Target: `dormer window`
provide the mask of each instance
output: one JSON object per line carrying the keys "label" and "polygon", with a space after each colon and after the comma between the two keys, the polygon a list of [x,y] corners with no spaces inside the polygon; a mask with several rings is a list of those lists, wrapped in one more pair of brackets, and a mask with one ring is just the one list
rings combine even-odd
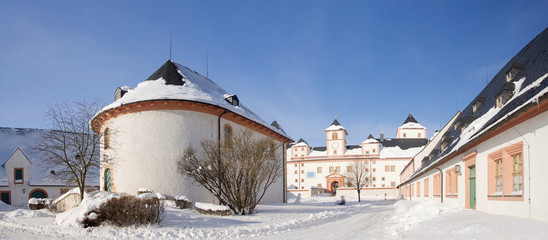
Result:
{"label": "dormer window", "polygon": [[235,95],[231,95],[225,94],[225,100],[231,104],[232,105],[238,107],[239,105],[239,100],[237,96]]}
{"label": "dormer window", "polygon": [[485,100],[485,97],[478,97],[474,103],[473,106],[472,111],[473,109],[473,113],[475,113],[479,108]]}
{"label": "dormer window", "polygon": [[505,95],[501,94],[496,98],[496,106],[497,108],[501,108],[504,104],[504,96]]}
{"label": "dormer window", "polygon": [[513,63],[512,67],[506,72],[506,81],[509,82],[513,81],[518,74],[520,73],[523,68],[523,65],[519,63]]}

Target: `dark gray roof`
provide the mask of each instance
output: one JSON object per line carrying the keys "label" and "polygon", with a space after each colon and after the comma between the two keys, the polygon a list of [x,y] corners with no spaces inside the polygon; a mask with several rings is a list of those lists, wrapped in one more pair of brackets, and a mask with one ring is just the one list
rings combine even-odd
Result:
{"label": "dark gray roof", "polygon": [[[491,109],[496,108],[496,98],[502,94],[508,93],[512,97],[515,85],[512,83],[524,78],[525,79],[519,88],[514,90],[519,91],[531,85],[541,77],[548,73],[548,27],[544,31],[537,36],[530,42],[505,65],[493,78],[488,84],[461,113],[461,116],[453,123],[458,127],[452,127],[444,136],[445,141],[441,140],[439,145],[444,143],[448,144],[447,148],[442,151],[440,145],[435,148],[433,158],[425,162],[416,172],[418,172],[425,168],[431,167],[433,163],[437,162],[446,157],[448,153],[462,149],[476,141],[485,134],[497,128],[497,126],[514,118],[524,111],[539,104],[539,103],[548,99],[547,93],[537,99],[533,99],[538,93],[548,87],[548,78],[536,83],[537,85],[532,87],[518,96],[516,96],[510,101],[504,104],[500,110],[486,121],[486,123],[478,127],[470,138],[466,139],[461,139],[461,126],[472,123],[476,119],[481,117]],[[515,68],[519,68],[519,73],[513,77],[513,81],[509,83],[506,79],[506,74]],[[461,143],[459,149],[455,149],[459,141],[466,141],[465,145]],[[473,106],[477,103],[477,110],[474,113]],[[519,111],[515,111],[519,106],[523,107]]]}
{"label": "dark gray roof", "polygon": [[373,135],[371,134],[370,133],[367,139],[374,139]]}
{"label": "dark gray roof", "polygon": [[337,126],[341,126],[341,124],[337,121],[339,120],[335,119],[330,126],[334,126],[333,125]]}
{"label": "dark gray roof", "polygon": [[391,138],[386,139],[386,138],[382,140],[380,138],[375,140],[379,141],[382,146],[387,147],[395,147],[397,146],[403,150],[407,150],[405,149],[420,147],[424,146],[428,143],[428,139],[424,138],[399,138],[389,139]]}
{"label": "dark gray roof", "polygon": [[402,125],[407,123],[410,122],[418,123],[418,121],[414,118],[412,114],[409,114],[407,118]]}
{"label": "dark gray roof", "polygon": [[166,84],[171,85],[184,85],[183,77],[179,72],[177,66],[170,60],[167,61],[167,62],[158,69],[150,76],[147,79],[147,81],[151,81],[156,80],[163,78],[166,82]]}

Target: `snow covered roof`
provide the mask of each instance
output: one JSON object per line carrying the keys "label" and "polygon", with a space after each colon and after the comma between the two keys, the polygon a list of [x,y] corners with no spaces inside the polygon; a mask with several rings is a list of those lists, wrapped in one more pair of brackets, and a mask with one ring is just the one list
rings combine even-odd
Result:
{"label": "snow covered roof", "polygon": [[[65,185],[67,184],[54,178],[55,171],[59,171],[61,169],[52,168],[35,153],[32,150],[36,143],[38,137],[43,133],[50,130],[23,128],[12,128],[0,127],[0,162],[2,165],[0,168],[0,186],[7,186],[6,169],[3,167],[6,162],[17,150],[19,148],[31,163],[31,177],[29,180],[30,185]],[[91,186],[99,186],[99,173],[98,171],[92,181],[87,181]]]}
{"label": "snow covered roof", "polygon": [[336,118],[331,125],[327,128],[326,127],[325,131],[332,131],[341,130],[345,130],[345,128],[341,126],[341,125]]}
{"label": "snow covered roof", "polygon": [[407,118],[404,122],[398,129],[425,129],[425,127],[418,123],[418,121],[414,118],[412,114],[409,114]]}
{"label": "snow covered roof", "polygon": [[376,140],[372,135],[371,133],[366,140],[361,143],[378,143],[380,142]]}
{"label": "snow covered roof", "polygon": [[[486,134],[531,108],[537,106],[548,99],[548,28],[547,28],[529,43],[504,66],[478,95],[462,112],[459,117],[453,124],[450,130],[443,135],[444,139],[439,144],[448,144],[445,149],[434,153],[433,157],[422,165],[409,179],[414,177],[430,169],[440,162],[450,158],[453,154],[465,149],[479,140]],[[520,70],[509,83],[506,78],[506,73],[511,71],[519,65]],[[500,107],[496,107],[496,98],[502,95],[506,96],[506,102]]]}
{"label": "snow covered roof", "polygon": [[308,144],[304,139],[300,138],[299,141],[289,147],[294,147],[305,146],[309,146]]}
{"label": "snow covered roof", "polygon": [[277,122],[269,124],[264,121],[239,101],[236,95],[230,94],[209,79],[203,76],[191,69],[178,63],[169,60],[156,71],[145,81],[138,84],[136,88],[127,90],[125,94],[99,111],[94,117],[92,121],[102,114],[118,107],[134,103],[156,100],[181,100],[204,103],[222,108],[257,123],[286,138],[291,139],[281,128]]}

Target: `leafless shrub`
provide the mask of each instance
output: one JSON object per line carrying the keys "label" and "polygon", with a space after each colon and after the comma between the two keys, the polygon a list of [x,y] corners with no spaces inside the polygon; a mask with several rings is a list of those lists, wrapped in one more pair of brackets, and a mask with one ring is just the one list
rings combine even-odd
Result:
{"label": "leafless shrub", "polygon": [[90,227],[99,226],[104,223],[105,223],[120,227],[133,226],[137,226],[147,224],[155,224],[160,223],[164,215],[165,207],[164,203],[160,200],[150,198],[146,199],[142,199],[132,196],[121,196],[123,197],[110,199],[98,208],[87,213],[82,223],[84,227]]}
{"label": "leafless shrub", "polygon": [[254,139],[250,129],[239,133],[235,133],[230,142],[222,143],[215,141],[205,141],[201,143],[202,150],[199,155],[192,147],[186,149],[183,158],[178,161],[178,171],[191,178],[211,192],[223,205],[227,205],[234,213],[243,215],[253,213],[255,208],[270,186],[278,179],[282,171],[282,161],[276,158],[276,150],[280,147],[272,139],[266,138]]}

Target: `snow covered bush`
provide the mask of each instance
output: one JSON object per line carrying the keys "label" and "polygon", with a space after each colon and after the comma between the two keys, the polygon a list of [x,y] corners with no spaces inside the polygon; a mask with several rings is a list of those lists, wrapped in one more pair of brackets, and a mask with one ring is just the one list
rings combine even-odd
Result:
{"label": "snow covered bush", "polygon": [[90,227],[99,226],[104,223],[121,227],[130,226],[137,226],[147,224],[155,224],[160,223],[164,215],[165,207],[161,200],[154,198],[140,198],[132,196],[123,196],[119,198],[111,198],[94,210],[87,212],[85,217],[82,222],[84,227]]}
{"label": "snow covered bush", "polygon": [[176,206],[182,209],[187,209],[192,207],[192,201],[188,198],[187,197],[182,195],[179,195],[175,197],[175,200]]}
{"label": "snow covered bush", "polygon": [[207,203],[196,202],[194,207],[197,212],[203,214],[211,215],[224,216],[228,216],[232,214],[232,213],[229,207]]}
{"label": "snow covered bush", "polygon": [[37,210],[47,208],[49,205],[51,200],[49,199],[45,199],[39,198],[41,199],[35,198],[31,198],[28,202],[28,206],[30,210]]}

